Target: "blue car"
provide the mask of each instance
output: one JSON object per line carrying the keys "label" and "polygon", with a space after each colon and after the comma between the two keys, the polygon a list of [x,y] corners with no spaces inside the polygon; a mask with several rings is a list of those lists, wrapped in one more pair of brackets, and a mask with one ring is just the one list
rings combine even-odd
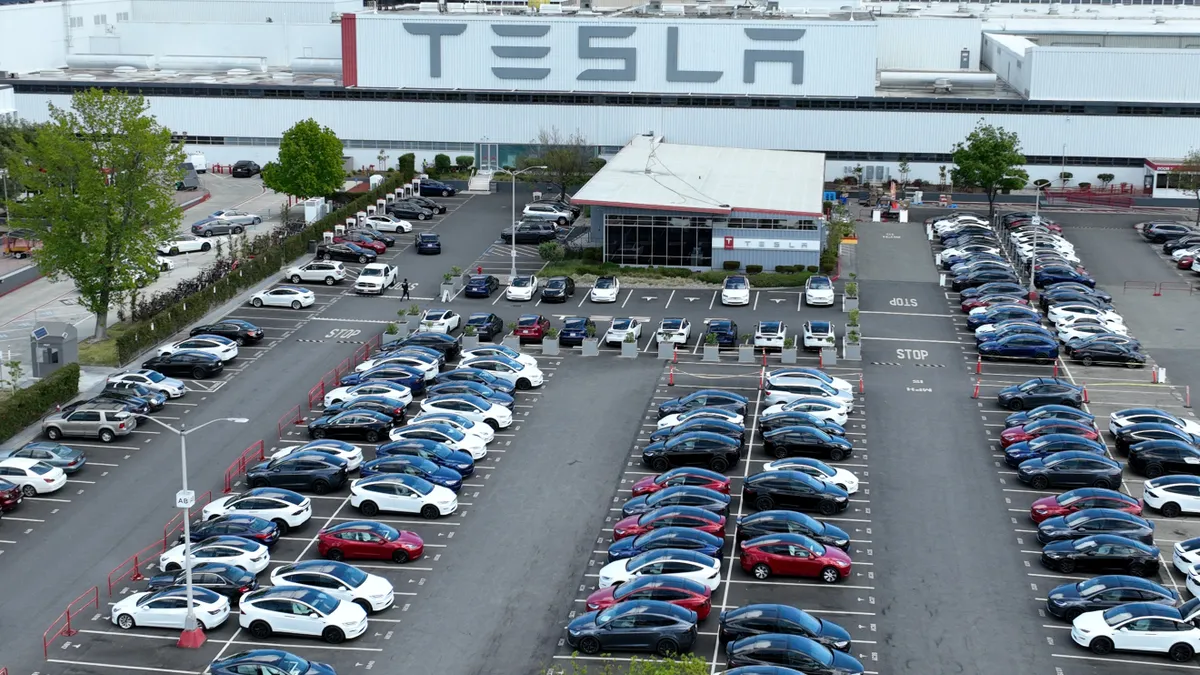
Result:
{"label": "blue car", "polygon": [[453,470],[464,478],[471,476],[475,472],[474,460],[469,453],[453,450],[444,444],[436,441],[425,439],[405,439],[382,444],[376,450],[376,458],[399,457],[416,457],[430,461],[439,466]]}
{"label": "blue car", "polygon": [[11,458],[19,458],[32,459],[61,469],[67,474],[73,474],[82,468],[86,463],[86,457],[82,451],[54,442],[30,442],[18,448],[0,450],[0,460]]}
{"label": "blue car", "polygon": [[963,299],[965,299],[994,294],[1016,294],[1020,295],[1028,292],[1028,289],[1020,284],[1008,282],[992,282],[973,288],[964,289],[959,296]]}
{"label": "blue car", "polygon": [[968,315],[967,326],[972,331],[984,325],[997,323],[1010,320],[1026,320],[1032,323],[1038,323],[1041,318],[1039,313],[1035,310],[1023,305],[1001,305],[988,308],[985,312]]}
{"label": "blue car", "polygon": [[1094,296],[1106,303],[1111,303],[1113,298],[1108,292],[1080,283],[1068,281],[1049,284],[1042,290],[1047,292],[1051,292],[1059,290],[1071,289]]}
{"label": "blue car", "polygon": [[418,235],[416,241],[416,252],[419,254],[441,254],[441,244],[439,236],[434,233],[425,232]]}
{"label": "blue car", "polygon": [[1072,282],[1081,284],[1089,288],[1094,288],[1096,282],[1093,278],[1070,267],[1062,265],[1053,265],[1040,268],[1035,272],[1034,279],[1035,285],[1039,288],[1044,288],[1053,284],[1064,282]]}
{"label": "blue car", "polygon": [[594,336],[596,329],[594,321],[586,317],[568,317],[564,320],[564,324],[559,337],[561,346],[581,346],[584,338],[588,337],[589,327]]}
{"label": "blue car", "polygon": [[1052,338],[1031,334],[1005,336],[998,340],[985,342],[978,345],[977,349],[981,357],[985,359],[1003,358],[1008,359],[1031,359],[1039,361],[1049,362],[1058,358],[1059,348],[1058,342]]}
{"label": "blue car", "polygon": [[621,512],[623,518],[646,513],[667,506],[690,506],[700,508],[724,515],[728,512],[731,499],[729,495],[702,486],[686,485],[676,485],[645,495],[634,497],[624,504]]}
{"label": "blue car", "polygon": [[1069,406],[1052,404],[1050,405],[1043,405],[1026,412],[1016,412],[1008,416],[1005,420],[1005,428],[1020,427],[1038,420],[1051,418],[1058,419],[1068,419],[1087,424],[1094,424],[1095,416],[1091,413]]}
{"label": "blue car", "polygon": [[724,539],[698,529],[687,527],[663,527],[635,537],[628,537],[614,542],[608,549],[608,562],[630,558],[650,550],[665,548],[693,550],[714,558],[721,558]]}
{"label": "blue car", "polygon": [[1070,434],[1049,434],[1029,441],[1016,443],[1005,448],[1005,462],[1011,467],[1019,467],[1021,463],[1029,459],[1045,457],[1059,452],[1072,451],[1087,452],[1104,456],[1107,450],[1104,444],[1078,436]]}
{"label": "blue car", "polygon": [[426,197],[437,196],[446,197],[455,196],[459,190],[443,182],[426,178],[422,178],[419,184],[419,195]]}
{"label": "blue car", "polygon": [[714,319],[708,322],[704,335],[702,337],[702,342],[707,344],[708,336],[715,335],[718,347],[735,347],[739,336],[738,333],[737,325],[734,321],[727,319]]}
{"label": "blue car", "polygon": [[432,382],[439,384],[454,382],[474,382],[501,393],[511,396],[515,390],[515,385],[507,380],[481,369],[466,367],[461,367],[438,374]]}
{"label": "blue car", "polygon": [[987,333],[976,335],[977,346],[982,343],[996,341],[1006,337],[1023,334],[1044,336],[1053,339],[1055,335],[1043,326],[1026,321],[1016,320],[1009,322],[1003,322],[1004,325],[997,326],[997,330]]}
{"label": "blue car", "polygon": [[478,274],[471,276],[464,290],[465,297],[486,298],[499,288],[499,279],[493,275]]}
{"label": "blue car", "polygon": [[422,392],[426,389],[425,376],[421,370],[411,366],[392,364],[376,367],[360,373],[351,373],[343,377],[339,382],[339,386],[352,386],[366,381],[377,380],[385,380],[407,387],[415,394]]}
{"label": "blue car", "polygon": [[495,390],[489,385],[467,380],[441,382],[429,387],[426,395],[433,396],[448,394],[471,394],[500,405],[512,410],[516,402],[512,395]]}
{"label": "blue car", "polygon": [[336,675],[334,668],[328,664],[311,661],[285,651],[273,649],[261,649],[241,652],[213,662],[209,667],[210,675],[242,675],[246,673],[285,673],[291,675]]}
{"label": "blue car", "polygon": [[398,455],[392,455],[375,459],[363,464],[361,468],[361,474],[362,478],[387,473],[395,473],[411,475],[450,489],[456,492],[461,489],[463,477],[458,471],[441,466],[430,460],[416,456]]}
{"label": "blue car", "polygon": [[[233,537],[255,541],[269,547],[273,546],[278,540],[281,533],[278,524],[269,520],[246,514],[231,513],[204,521],[192,523],[189,534],[192,542],[198,542],[211,537]],[[178,539],[179,544],[185,540],[182,533]]]}

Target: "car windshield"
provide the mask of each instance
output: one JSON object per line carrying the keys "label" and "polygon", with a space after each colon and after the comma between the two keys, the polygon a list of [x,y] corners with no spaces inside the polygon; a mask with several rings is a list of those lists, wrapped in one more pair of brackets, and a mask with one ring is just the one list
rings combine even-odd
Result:
{"label": "car windshield", "polygon": [[421,242],[437,242],[439,237],[435,234],[424,233],[420,235]]}
{"label": "car windshield", "polygon": [[378,268],[365,267],[360,273],[359,277],[368,276],[383,276],[383,270]]}
{"label": "car windshield", "polygon": [[328,615],[335,611],[340,603],[338,599],[330,595],[323,593],[314,593],[306,598],[313,607],[319,612],[324,615]]}
{"label": "car windshield", "polygon": [[475,325],[479,325],[487,323],[489,320],[489,315],[485,314],[474,314],[468,319],[468,324]]}
{"label": "car windshield", "polygon": [[1080,511],[1070,514],[1065,517],[1064,520],[1067,524],[1072,526],[1089,520],[1092,518],[1085,512]]}
{"label": "car windshield", "polygon": [[531,283],[531,278],[529,277],[520,276],[513,279],[512,286],[517,287],[528,287]]}
{"label": "car windshield", "polygon": [[1032,450],[1040,450],[1053,443],[1057,442],[1057,439],[1038,438],[1030,441],[1029,445]]}
{"label": "car windshield", "polygon": [[1087,597],[1095,594],[1107,589],[1107,585],[1102,581],[1097,579],[1090,579],[1077,585],[1077,589],[1082,596]]}
{"label": "car windshield", "polygon": [[486,283],[488,277],[480,275],[476,275],[471,278],[471,283]]}
{"label": "car windshield", "polygon": [[539,317],[533,316],[528,316],[519,318],[518,323],[519,326],[523,327],[536,326],[539,322]]}
{"label": "car windshield", "polygon": [[614,284],[614,279],[610,277],[599,277],[595,283],[594,287],[596,288],[603,289],[612,288]]}
{"label": "car windshield", "polygon": [[52,471],[55,469],[51,466],[42,462],[38,462],[29,467],[33,472],[39,475],[44,475]]}
{"label": "car windshield", "polygon": [[1103,613],[1103,617],[1108,626],[1114,626],[1133,617],[1133,614],[1124,606],[1119,606],[1108,610]]}
{"label": "car windshield", "polygon": [[439,311],[429,311],[426,315],[426,319],[432,321],[440,321],[446,319],[447,312]]}
{"label": "car windshield", "polygon": [[298,675],[308,672],[310,668],[310,664],[307,660],[289,653],[284,653],[275,666],[289,675]]}
{"label": "car windshield", "polygon": [[661,329],[666,330],[678,330],[682,328],[683,323],[683,319],[664,319],[661,324]]}
{"label": "car windshield", "polygon": [[828,289],[832,287],[832,283],[828,278],[822,277],[814,277],[810,279],[809,287],[813,289]]}
{"label": "car windshield", "polygon": [[547,286],[548,288],[557,289],[565,288],[566,284],[565,280],[559,279],[553,279],[548,282]]}
{"label": "car windshield", "polygon": [[748,284],[744,278],[738,277],[731,277],[726,279],[725,284],[725,289],[744,289],[748,288]]}
{"label": "car windshield", "polygon": [[616,330],[625,330],[629,329],[632,323],[630,319],[618,319],[614,321],[612,327]]}
{"label": "car windshield", "polygon": [[776,333],[780,332],[780,324],[777,322],[761,322],[759,325],[759,331],[764,334],[769,333]]}

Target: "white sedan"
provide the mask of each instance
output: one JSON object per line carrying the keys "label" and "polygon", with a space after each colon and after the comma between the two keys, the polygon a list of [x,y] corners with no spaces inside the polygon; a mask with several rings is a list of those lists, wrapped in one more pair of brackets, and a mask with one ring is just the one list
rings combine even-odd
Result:
{"label": "white sedan", "polygon": [[614,276],[602,276],[597,278],[589,294],[589,299],[595,303],[612,303],[617,301],[620,291],[620,281]]}
{"label": "white sedan", "polygon": [[135,371],[121,372],[108,377],[108,382],[129,382],[139,384],[153,391],[161,391],[170,398],[178,398],[183,396],[187,390],[183,382],[173,378],[169,378],[153,370],[143,369]]}
{"label": "white sedan", "polygon": [[0,479],[5,480],[20,487],[23,495],[27,497],[51,493],[63,487],[66,482],[66,474],[62,469],[32,458],[14,457],[0,460]]}
{"label": "white sedan", "polygon": [[439,366],[436,360],[423,354],[413,353],[406,353],[402,351],[386,353],[376,358],[362,362],[355,367],[355,372],[361,373],[381,365],[401,365],[410,366],[421,370],[426,381],[432,380],[439,374]]}
{"label": "white sedan", "polygon": [[363,396],[379,396],[384,397],[402,407],[407,407],[413,400],[412,392],[408,387],[389,381],[370,381],[347,387],[339,387],[327,393],[324,398],[324,403],[326,407],[340,403],[352,401]]}
{"label": "white sedan", "polygon": [[293,309],[312,306],[315,302],[315,294],[310,290],[292,286],[281,286],[276,288],[267,290],[254,294],[248,302],[255,307],[269,306],[274,307],[289,307]]}
{"label": "white sedan", "polygon": [[768,407],[761,413],[764,416],[787,411],[796,411],[805,412],[819,419],[833,422],[841,426],[845,426],[848,416],[848,410],[841,405],[836,399],[818,398],[802,398],[786,403],[775,404]]}
{"label": "white sedan", "polygon": [[1132,424],[1147,422],[1165,423],[1182,429],[1191,435],[1200,435],[1200,423],[1188,418],[1174,415],[1149,408],[1134,408],[1110,413],[1109,420],[1109,430],[1114,436],[1121,429]]}
{"label": "white sedan", "polygon": [[676,426],[692,419],[707,418],[721,419],[740,426],[744,426],[744,416],[722,408],[697,408],[683,413],[677,413],[664,416],[657,423],[657,429],[664,429]]}
{"label": "white sedan", "polygon": [[175,262],[169,259],[161,256],[156,256],[156,263],[160,272],[167,272],[175,269]]}
{"label": "white sedan", "polygon": [[776,369],[766,373],[767,378],[779,380],[786,379],[796,379],[801,380],[816,379],[838,391],[851,395],[854,391],[854,385],[845,379],[832,376],[817,368],[793,366]]}
{"label": "white sedan", "polygon": [[1123,321],[1123,318],[1118,315],[1114,318],[1100,318],[1083,315],[1070,316],[1063,317],[1058,321],[1054,323],[1055,329],[1059,329],[1068,328],[1077,325],[1099,325],[1104,327],[1109,331],[1123,335],[1128,335],[1128,330]]}
{"label": "white sedan", "polygon": [[833,306],[835,295],[833,283],[827,276],[812,276],[805,282],[804,303],[809,306]]}
{"label": "white sedan", "polygon": [[624,342],[631,334],[635,343],[640,339],[641,333],[641,324],[637,319],[631,318],[616,318],[612,322],[610,327],[603,336],[603,343],[607,346]]}
{"label": "white sedan", "polygon": [[750,285],[749,281],[745,276],[739,275],[733,275],[726,278],[721,293],[721,304],[727,306],[736,306],[748,305],[750,302]]}
{"label": "white sedan", "polygon": [[302,526],[312,517],[311,499],[290,490],[268,487],[263,487],[215,499],[202,509],[202,520],[208,520],[231,513],[239,513],[251,515],[275,522],[283,536],[290,528]]}
{"label": "white sedan", "polygon": [[458,414],[473,421],[487,424],[495,429],[501,429],[510,427],[513,420],[511,411],[501,405],[489,402],[476,396],[451,394],[447,395],[435,396],[424,399],[420,404],[420,408],[423,413],[445,412]]}
{"label": "white sedan", "polygon": [[445,487],[435,485],[417,476],[405,474],[383,473],[355,480],[351,484],[350,504],[367,517],[373,517],[382,512],[419,514],[428,520],[452,514],[457,508],[457,497],[453,491]]}
{"label": "white sedan", "polygon": [[538,367],[538,362],[536,358],[530,355],[511,348],[505,345],[485,344],[470,350],[462,352],[460,360],[464,362],[473,359],[499,356],[503,356],[520,363],[534,368]]}
{"label": "white sedan", "polygon": [[359,273],[354,286],[355,293],[381,294],[387,289],[396,285],[398,274],[396,267],[382,263],[369,263]]}
{"label": "white sedan", "polygon": [[[1173,546],[1173,564],[1175,568],[1185,575],[1190,576],[1193,572],[1195,567],[1200,561],[1200,537],[1196,537],[1177,542]],[[1198,598],[1200,596],[1194,593]]]}
{"label": "white sedan", "polygon": [[227,338],[213,335],[200,335],[160,347],[159,351],[160,355],[167,355],[182,351],[197,351],[217,356],[225,363],[234,360],[239,354],[237,343]]}
{"label": "white sedan", "polygon": [[[237,566],[256,574],[266,568],[271,563],[268,548],[263,544],[243,537],[227,535],[211,537],[192,544],[191,551],[193,564],[204,562],[224,563]],[[185,544],[181,543],[162,553],[159,559],[159,569],[164,572],[174,572],[184,568]]]}
{"label": "white sedan", "polygon": [[420,323],[416,332],[434,332],[448,334],[460,327],[461,323],[461,318],[459,314],[453,311],[446,309],[428,309],[423,313]]}
{"label": "white sedan", "polygon": [[259,215],[240,210],[230,209],[226,209],[213,212],[212,219],[225,221],[230,223],[242,225],[251,225],[261,223],[263,219]]}
{"label": "white sedan", "polygon": [[505,379],[514,385],[516,389],[525,390],[542,386],[544,382],[544,373],[537,367],[502,356],[498,355],[493,357],[475,358],[460,363],[461,367],[474,368],[487,371],[496,376]]}
{"label": "white sedan", "polygon": [[1115,311],[1098,308],[1090,304],[1084,303],[1063,303],[1051,306],[1047,313],[1047,317],[1051,322],[1058,324],[1065,321],[1069,323],[1083,317],[1091,317],[1106,323],[1118,322],[1123,323],[1123,318]]}
{"label": "white sedan", "polygon": [[392,583],[383,577],[365,572],[349,564],[328,560],[307,560],[275,568],[270,575],[271,583],[276,586],[292,585],[318,589],[342,600],[358,604],[368,613],[381,611],[391,606],[394,600],[394,589]]}
{"label": "white sedan", "polygon": [[690,322],[685,318],[673,317],[663,319],[654,337],[656,342],[663,342],[686,345],[691,336],[691,327]]}
{"label": "white sedan", "polygon": [[337,644],[360,636],[367,631],[367,612],[357,603],[342,600],[328,593],[314,588],[287,585],[261,588],[244,595],[239,604],[239,625],[256,639],[265,640],[275,633],[320,637],[330,644]]}
{"label": "white sedan", "polygon": [[1071,638],[1075,643],[1099,655],[1106,655],[1115,651],[1145,654],[1162,654],[1177,662],[1189,662],[1200,649],[1200,629],[1192,623],[1196,615],[1183,616],[1179,608],[1153,603],[1129,603],[1106,610],[1089,612],[1079,615],[1072,623]]}
{"label": "white sedan", "polygon": [[359,468],[363,461],[363,455],[362,448],[345,442],[331,439],[318,439],[305,444],[285,447],[271,454],[268,459],[275,460],[299,452],[305,452],[309,451],[322,453],[340,458],[346,462],[348,471],[353,471]]}
{"label": "white sedan", "polygon": [[810,458],[790,457],[769,462],[763,467],[763,471],[777,471],[781,470],[798,471],[809,475],[826,484],[835,486],[851,494],[857,493],[859,486],[859,479],[855,474],[845,469],[833,467],[815,459]]}
{"label": "white sedan", "polygon": [[400,232],[401,233],[408,233],[412,231],[412,225],[408,221],[402,220],[388,215],[378,214],[366,216],[366,223],[375,229],[381,232],[390,233]]}
{"label": "white sedan", "polygon": [[769,349],[776,349],[783,350],[787,337],[787,324],[781,321],[762,321],[757,324],[753,340],[753,344],[755,348],[766,350]]}
{"label": "white sedan", "polygon": [[157,250],[164,255],[175,255],[194,252],[206,252],[212,248],[212,243],[201,238],[190,234],[180,234],[170,240],[158,245]]}
{"label": "white sedan", "polygon": [[290,267],[284,271],[283,277],[295,285],[303,282],[318,282],[331,286],[345,279],[346,273],[343,262],[318,260],[302,265]]}
{"label": "white sedan", "polygon": [[1063,327],[1057,330],[1057,338],[1065,344],[1069,344],[1072,340],[1080,340],[1089,338],[1097,335],[1116,334],[1111,330],[1102,324],[1080,323]]}
{"label": "white sedan", "polygon": [[619,560],[606,564],[599,571],[598,588],[606,588],[622,584],[649,575],[666,575],[686,578],[703,584],[711,590],[716,590],[721,584],[720,576],[721,564],[720,560],[695,551],[667,548],[651,550],[628,559]]}
{"label": "white sedan", "polygon": [[827,347],[836,347],[836,338],[833,324],[827,321],[806,321],[803,326],[803,347],[807,350],[818,350]]}
{"label": "white sedan", "polygon": [[943,249],[941,253],[943,260],[954,257],[963,257],[980,253],[997,255],[1001,252],[998,248],[982,244],[972,244],[959,247],[954,247]]}
{"label": "white sedan", "polygon": [[[111,621],[121,629],[127,630],[137,627],[153,627],[177,629],[184,629],[187,613],[187,592],[185,588],[173,587],[165,590],[133,593],[121,599],[111,607]],[[196,620],[202,630],[212,630],[224,623],[230,615],[230,603],[228,598],[206,588],[192,588],[192,603]]]}
{"label": "white sedan", "polygon": [[405,426],[393,428],[389,432],[389,438],[393,441],[412,439],[429,440],[444,444],[452,450],[465,452],[471,455],[473,459],[480,459],[487,454],[486,442],[479,436],[465,433],[447,425],[432,420],[420,423],[411,423]]}
{"label": "white sedan", "polygon": [[539,285],[539,278],[535,275],[528,275],[514,277],[505,292],[505,299],[517,301],[527,301],[531,300]]}
{"label": "white sedan", "polygon": [[409,420],[408,424],[419,424],[425,422],[435,422],[445,424],[465,434],[475,436],[483,440],[485,444],[490,443],[495,439],[495,431],[489,425],[479,422],[475,422],[460,415],[442,412],[444,413],[422,413]]}

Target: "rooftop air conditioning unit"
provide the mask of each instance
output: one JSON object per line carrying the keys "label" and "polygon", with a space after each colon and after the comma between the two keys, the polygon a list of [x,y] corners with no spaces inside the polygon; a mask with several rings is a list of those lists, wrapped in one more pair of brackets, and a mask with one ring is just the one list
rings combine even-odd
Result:
{"label": "rooftop air conditioning unit", "polygon": [[661,0],[649,0],[647,7],[650,12],[662,12],[662,4]]}
{"label": "rooftop air conditioning unit", "polygon": [[778,12],[780,8],[778,0],[768,0],[766,4],[766,8],[768,12]]}

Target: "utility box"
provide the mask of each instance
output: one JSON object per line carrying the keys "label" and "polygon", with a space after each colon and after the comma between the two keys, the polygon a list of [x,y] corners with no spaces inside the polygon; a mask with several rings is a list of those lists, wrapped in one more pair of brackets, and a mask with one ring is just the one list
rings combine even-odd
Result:
{"label": "utility box", "polygon": [[32,375],[36,378],[43,378],[69,363],[78,362],[78,332],[72,324],[61,322],[46,322],[35,327],[30,334],[30,340],[32,360]]}

